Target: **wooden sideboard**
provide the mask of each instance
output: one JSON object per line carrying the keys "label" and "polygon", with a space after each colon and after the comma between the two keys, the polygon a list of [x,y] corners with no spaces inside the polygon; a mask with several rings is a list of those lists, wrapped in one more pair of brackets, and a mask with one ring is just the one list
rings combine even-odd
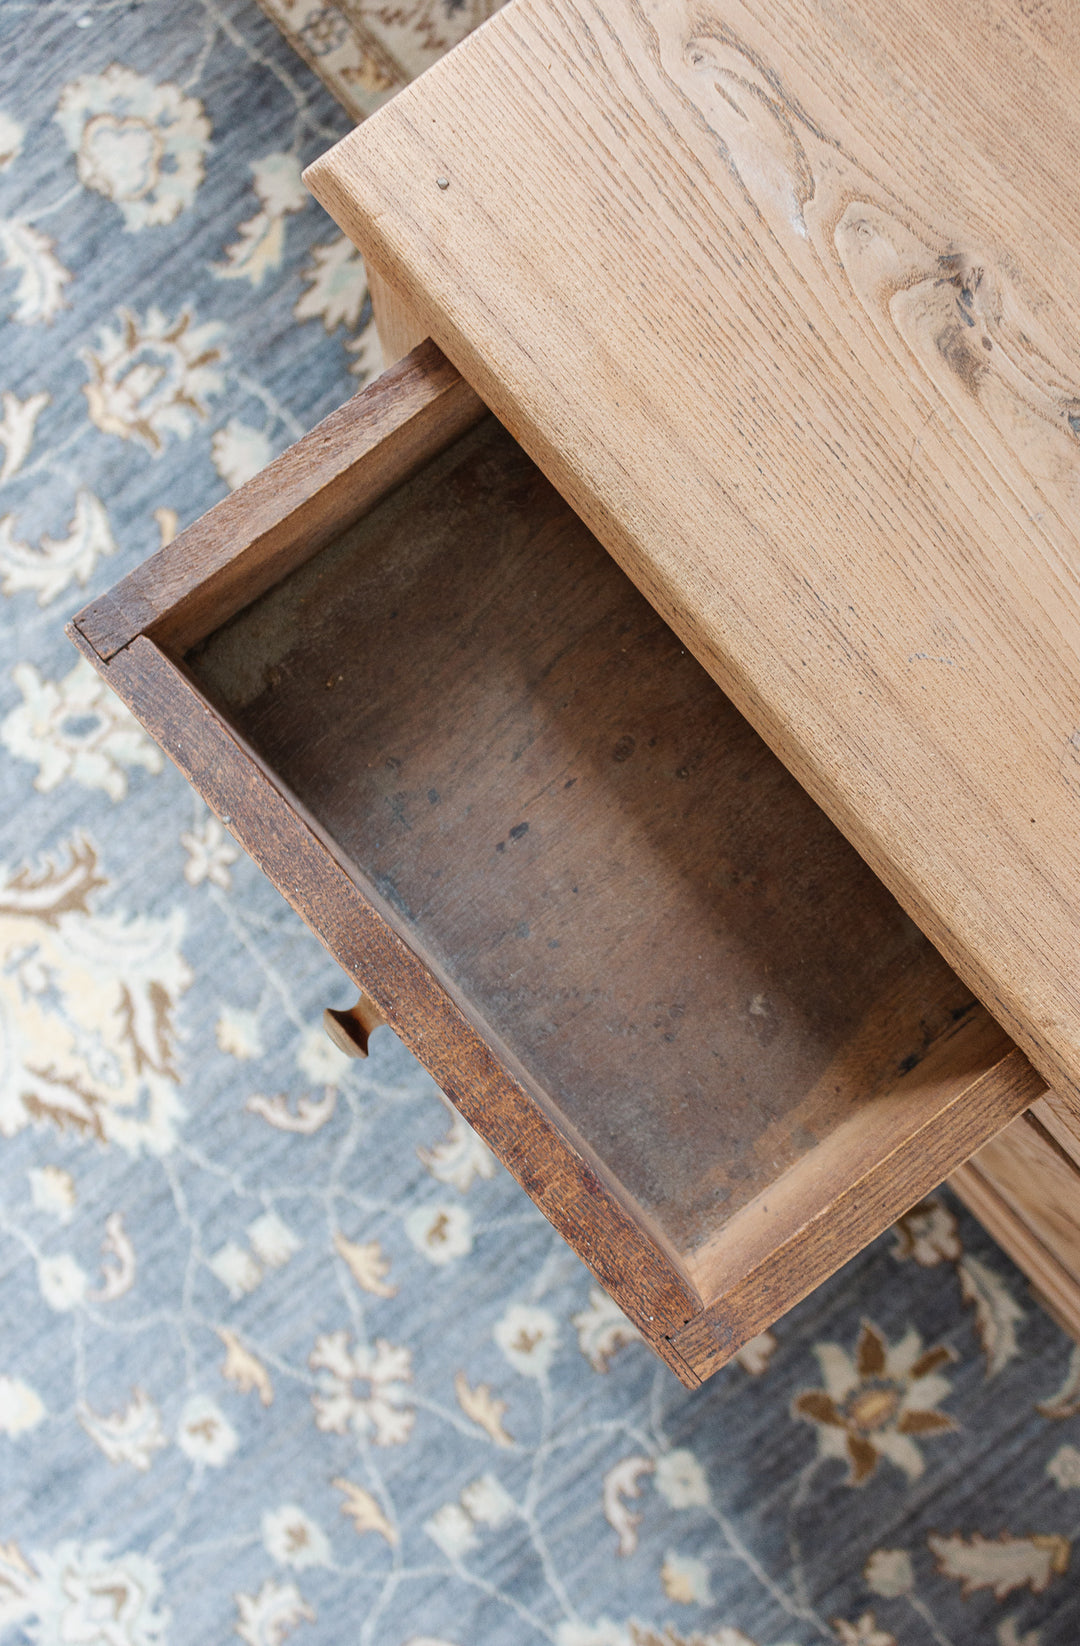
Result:
{"label": "wooden sideboard", "polygon": [[1078,1329],[1080,1105],[1080,531],[1080,216],[1071,182],[1080,161],[1080,59],[1067,10],[994,7],[980,54],[969,52],[970,7],[777,0],[770,5],[516,0],[309,171],[310,185],[366,254],[390,370],[76,621],[71,634],[364,990],[357,1038],[389,1021],[683,1381],[697,1383],[946,1176],[1035,1279],[1052,1310]]}

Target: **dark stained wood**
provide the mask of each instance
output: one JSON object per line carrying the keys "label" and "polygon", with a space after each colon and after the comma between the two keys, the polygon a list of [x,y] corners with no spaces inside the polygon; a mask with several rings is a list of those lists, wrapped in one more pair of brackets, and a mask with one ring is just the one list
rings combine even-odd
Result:
{"label": "dark stained wood", "polygon": [[180,652],[287,573],[484,414],[483,403],[431,343],[423,343],[194,524],[75,618],[75,625],[105,662],[139,633],[148,632],[162,644]]}
{"label": "dark stained wood", "polygon": [[[657,1232],[644,1228],[598,1161],[551,1120],[533,1084],[480,1036],[467,1010],[402,941],[370,893],[365,895],[257,760],[183,672],[142,635],[100,667],[112,686],[357,984],[372,997],[384,1017],[657,1350],[691,1387],[699,1380],[670,1349],[665,1339],[702,1306]],[[76,630],[72,637],[93,664],[96,655]]]}

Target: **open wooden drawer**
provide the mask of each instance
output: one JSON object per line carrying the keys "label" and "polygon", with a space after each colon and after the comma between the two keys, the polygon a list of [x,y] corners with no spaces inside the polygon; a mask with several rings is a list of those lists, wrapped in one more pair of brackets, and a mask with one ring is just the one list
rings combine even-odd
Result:
{"label": "open wooden drawer", "polygon": [[71,634],[672,1367],[690,1386],[711,1372],[1025,1109],[1045,1084],[432,343],[424,344],[73,622]]}

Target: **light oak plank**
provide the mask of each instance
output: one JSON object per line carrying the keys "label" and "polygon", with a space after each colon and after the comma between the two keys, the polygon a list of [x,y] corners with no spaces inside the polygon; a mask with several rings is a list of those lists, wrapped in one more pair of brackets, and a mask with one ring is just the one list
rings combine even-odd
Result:
{"label": "light oak plank", "polygon": [[1080,1169],[1034,1116],[1026,1115],[986,1144],[973,1160],[984,1179],[993,1186],[1074,1279],[1080,1289]]}
{"label": "light oak plank", "polygon": [[948,1183],[1027,1276],[1046,1308],[1070,1334],[1080,1340],[1080,1172],[1031,1115],[1022,1116],[951,1176]]}
{"label": "light oak plank", "polygon": [[366,270],[375,323],[385,364],[388,368],[428,337],[427,328],[376,269],[369,266]]}
{"label": "light oak plank", "polygon": [[1048,1091],[1032,1107],[1032,1113],[1043,1128],[1080,1168],[1080,1111],[1073,1101],[1059,1093]]}
{"label": "light oak plank", "polygon": [[315,192],[741,709],[853,842],[1050,1082],[1080,1094],[1080,528],[1080,193],[1080,11],[1066,4],[944,0],[702,0],[518,0],[307,172]]}

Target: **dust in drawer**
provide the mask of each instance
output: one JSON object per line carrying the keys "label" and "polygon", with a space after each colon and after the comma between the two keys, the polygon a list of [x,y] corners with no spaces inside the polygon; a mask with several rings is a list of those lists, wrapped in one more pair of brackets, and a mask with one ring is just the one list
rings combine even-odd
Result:
{"label": "dust in drawer", "polygon": [[193,673],[394,914],[409,943],[441,971],[680,1251],[689,1253],[859,1106],[896,1080],[971,998],[872,874],[506,432],[489,418],[188,656]]}

